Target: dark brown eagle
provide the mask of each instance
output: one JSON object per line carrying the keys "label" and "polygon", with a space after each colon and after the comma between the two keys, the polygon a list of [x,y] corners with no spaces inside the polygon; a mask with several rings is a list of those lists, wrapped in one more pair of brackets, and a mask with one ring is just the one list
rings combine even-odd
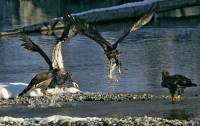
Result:
{"label": "dark brown eagle", "polygon": [[112,43],[108,41],[102,36],[98,30],[94,25],[90,24],[83,20],[69,14],[67,14],[66,18],[68,22],[68,26],[70,23],[71,27],[70,30],[69,35],[68,37],[70,38],[76,35],[77,34],[81,34],[86,36],[93,40],[100,45],[103,49],[109,61],[109,72],[108,77],[109,79],[113,79],[112,75],[116,65],[118,68],[118,73],[121,74],[121,65],[120,52],[118,48],[117,48],[119,43],[123,41],[125,37],[129,35],[130,32],[134,32],[136,31],[144,25],[148,23],[152,18],[154,14],[158,7],[158,5],[156,4],[152,6],[147,14],[146,14],[135,23],[120,36],[116,41]]}
{"label": "dark brown eagle", "polygon": [[[72,80],[71,73],[65,71],[62,58],[61,50],[61,46],[62,42],[60,41],[59,40],[53,50],[52,57],[52,63],[51,61],[44,51],[29,38],[26,36],[24,36],[20,39],[25,42],[21,45],[25,47],[24,48],[34,52],[38,52],[45,60],[49,66],[49,71],[45,72],[39,73],[33,78],[29,84],[19,95],[20,96],[21,96],[27,93],[27,92],[36,88],[40,88],[42,92],[49,88],[54,88],[57,86],[64,86],[64,85],[67,80],[72,84],[77,84]],[[73,86],[78,88],[78,85],[73,85]]]}
{"label": "dark brown eagle", "polygon": [[47,72],[38,73],[31,81],[27,87],[18,95],[21,96],[27,93],[27,92],[36,88],[40,88],[43,92],[48,88],[53,88],[57,86],[64,86],[65,82],[68,81],[75,87],[78,88],[78,86],[72,79],[71,73],[70,72],[66,72],[64,67],[62,55],[61,49],[62,51],[62,44],[68,36],[69,26],[70,25],[66,25],[63,32],[62,36],[56,39],[56,44],[54,48],[53,47],[52,58],[52,62],[43,50],[28,37],[24,35],[22,35],[20,40],[24,42],[22,45],[24,48],[33,52],[38,52],[44,59],[47,63],[49,67],[49,71]]}
{"label": "dark brown eagle", "polygon": [[191,79],[188,78],[182,75],[177,74],[173,75],[169,75],[171,74],[166,70],[163,70],[162,73],[162,79],[161,86],[169,89],[172,99],[172,103],[179,102],[181,101],[183,93],[184,93],[184,89],[187,87],[194,87],[198,85],[194,83],[192,83]]}

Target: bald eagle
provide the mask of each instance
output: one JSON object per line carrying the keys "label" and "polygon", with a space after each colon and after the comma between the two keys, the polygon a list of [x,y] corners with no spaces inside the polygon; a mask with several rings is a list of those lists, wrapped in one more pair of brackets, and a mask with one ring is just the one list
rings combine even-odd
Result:
{"label": "bald eagle", "polygon": [[169,75],[171,74],[166,70],[163,70],[162,73],[162,79],[161,86],[165,88],[168,88],[170,92],[172,99],[172,103],[179,102],[181,101],[183,93],[184,93],[184,89],[187,87],[195,87],[198,85],[194,83],[192,83],[191,79],[188,78],[182,75],[177,74],[173,75]]}
{"label": "bald eagle", "polygon": [[[45,60],[49,66],[49,71],[36,74],[36,75],[31,81],[27,87],[18,95],[21,96],[25,94],[29,91],[38,88],[40,88],[43,93],[47,88],[54,88],[57,86],[64,86],[65,82],[65,81],[69,80],[72,84],[75,84],[72,79],[71,74],[72,73],[66,72],[65,72],[62,58],[61,49],[61,41],[58,41],[56,45],[53,50],[52,57],[52,63],[51,61],[44,51],[29,38],[26,36],[24,36],[20,39],[25,42],[21,45],[25,48],[34,52],[38,52]],[[78,88],[78,85],[74,85],[74,86]]]}
{"label": "bald eagle", "polygon": [[29,50],[33,52],[38,52],[44,59],[48,65],[49,67],[49,71],[45,72],[39,73],[33,78],[29,84],[19,95],[20,96],[24,95],[25,94],[29,91],[38,88],[40,88],[43,93],[47,88],[53,88],[57,86],[64,86],[65,82],[68,81],[72,84],[73,87],[78,88],[79,88],[78,84],[73,81],[72,78],[71,73],[67,71],[66,73],[63,62],[62,54],[61,49],[62,51],[62,44],[68,36],[69,29],[70,29],[69,25],[66,25],[64,29],[64,31],[61,37],[58,38],[57,36],[56,40],[56,44],[54,48],[53,47],[52,58],[52,62],[43,50],[28,37],[24,35],[22,35],[20,40],[24,42],[22,45],[24,48]]}
{"label": "bald eagle", "polygon": [[125,37],[129,35],[130,32],[134,32],[141,28],[141,27],[149,22],[152,18],[155,12],[158,8],[158,6],[159,5],[155,4],[150,8],[150,11],[142,17],[122,34],[114,43],[112,43],[108,41],[102,36],[94,25],[90,24],[83,20],[73,16],[69,14],[67,14],[67,19],[69,23],[67,24],[71,24],[71,28],[72,28],[70,36],[72,37],[76,35],[77,34],[81,34],[86,36],[93,40],[102,47],[109,61],[109,71],[108,78],[112,80],[113,80],[112,73],[116,65],[118,68],[118,73],[121,74],[121,64],[120,53],[119,49],[117,49],[119,43],[123,41]]}

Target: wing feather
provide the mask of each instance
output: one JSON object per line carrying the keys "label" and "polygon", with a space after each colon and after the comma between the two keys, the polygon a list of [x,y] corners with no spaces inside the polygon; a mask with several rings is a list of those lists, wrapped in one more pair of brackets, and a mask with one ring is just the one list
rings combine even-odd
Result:
{"label": "wing feather", "polygon": [[51,61],[44,51],[36,44],[27,36],[25,35],[21,35],[23,36],[19,36],[22,37],[19,39],[25,43],[23,43],[20,45],[24,47],[24,48],[33,52],[38,52],[45,60],[49,66],[49,69],[52,70],[53,70],[52,63]]}
{"label": "wing feather", "polygon": [[126,31],[125,31],[119,39],[113,44],[113,48],[117,48],[118,44],[119,43],[123,41],[126,36],[129,36],[127,35],[131,32],[135,32],[136,31],[149,22],[150,22],[154,14],[158,8],[158,4],[154,4],[156,5],[153,5],[148,13],[146,14],[135,23]]}

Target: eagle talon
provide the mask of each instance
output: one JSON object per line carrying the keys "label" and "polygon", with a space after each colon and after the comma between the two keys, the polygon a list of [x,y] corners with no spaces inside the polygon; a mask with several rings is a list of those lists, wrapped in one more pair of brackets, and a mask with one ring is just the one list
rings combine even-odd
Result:
{"label": "eagle talon", "polygon": [[175,97],[176,102],[180,102],[181,100],[181,95],[179,95]]}
{"label": "eagle talon", "polygon": [[122,74],[121,69],[122,68],[118,67],[118,72],[121,77]]}
{"label": "eagle talon", "polygon": [[182,100],[181,95],[177,95],[177,96],[172,97],[172,103],[178,103]]}
{"label": "eagle talon", "polygon": [[111,76],[113,75],[108,75],[108,79],[112,81],[113,80],[115,79]]}
{"label": "eagle talon", "polygon": [[109,71],[108,78],[110,80],[114,80],[113,75],[114,69],[115,71],[116,63],[112,63],[112,61],[110,61]]}

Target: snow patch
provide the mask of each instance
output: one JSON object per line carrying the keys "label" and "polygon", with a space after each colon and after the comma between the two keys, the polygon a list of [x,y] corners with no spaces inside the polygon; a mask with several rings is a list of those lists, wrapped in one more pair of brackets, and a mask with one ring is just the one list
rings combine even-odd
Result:
{"label": "snow patch", "polygon": [[11,122],[11,121],[14,122],[24,122],[24,119],[22,118],[15,118],[6,116],[4,117],[0,117],[0,121]]}
{"label": "snow patch", "polygon": [[94,117],[85,117],[87,118],[75,117],[66,116],[58,115],[54,115],[52,116],[51,116],[44,118],[37,117],[28,119],[30,121],[39,121],[44,123],[53,122],[58,122],[59,120],[72,121],[72,122],[79,121],[94,120],[100,120],[100,118]]}
{"label": "snow patch", "polygon": [[52,94],[53,95],[58,94],[62,94],[67,92],[63,90],[65,89],[56,87],[55,88],[47,89],[46,93],[47,91],[47,94]]}
{"label": "snow patch", "polygon": [[56,88],[47,89],[47,94],[53,94],[51,95],[60,94],[69,93],[73,93],[82,92],[78,89],[73,87],[66,88],[68,87],[60,88],[56,87]]}
{"label": "snow patch", "polygon": [[69,93],[76,93],[81,92],[79,89],[72,87],[68,88],[66,88],[66,92]]}
{"label": "snow patch", "polygon": [[34,89],[26,93],[25,96],[29,96],[34,97],[43,96],[43,94],[40,88],[35,88],[37,89]]}
{"label": "snow patch", "polygon": [[10,97],[16,97],[28,84],[27,83],[19,82],[0,82],[0,86],[5,88],[9,91],[12,92],[12,96]]}
{"label": "snow patch", "polygon": [[152,4],[156,2],[162,1],[164,0],[144,0],[146,1],[134,2],[126,3],[121,5],[109,7],[94,9],[93,9],[86,11],[75,14],[73,15],[79,16],[88,14],[92,13],[101,12],[111,11],[112,9],[112,11],[121,9],[130,8],[141,6],[148,4]]}
{"label": "snow patch", "polygon": [[[66,88],[61,88],[57,87],[55,88],[47,89],[46,94],[52,95],[56,95],[68,93],[75,93],[82,92],[78,89],[73,87],[68,88],[64,87]],[[32,90],[28,92],[27,92],[25,96],[38,97],[43,96],[44,95],[40,88],[37,88]]]}
{"label": "snow patch", "polygon": [[3,88],[0,84],[0,99],[9,99],[12,95],[10,91],[8,91],[4,86]]}
{"label": "snow patch", "polygon": [[37,121],[41,123],[40,124],[51,122],[58,122],[60,120],[70,121],[73,122],[78,121],[95,120],[100,120],[100,118],[94,117],[88,117],[84,118],[76,117],[64,116],[58,115],[55,115],[51,116],[44,118],[37,117],[33,118],[15,118],[6,116],[4,117],[0,117],[0,122],[22,122],[20,123],[29,122],[33,122]]}
{"label": "snow patch", "polygon": [[12,82],[9,84],[13,85],[17,85],[28,86],[28,84],[26,83],[20,82],[16,82],[12,83]]}

